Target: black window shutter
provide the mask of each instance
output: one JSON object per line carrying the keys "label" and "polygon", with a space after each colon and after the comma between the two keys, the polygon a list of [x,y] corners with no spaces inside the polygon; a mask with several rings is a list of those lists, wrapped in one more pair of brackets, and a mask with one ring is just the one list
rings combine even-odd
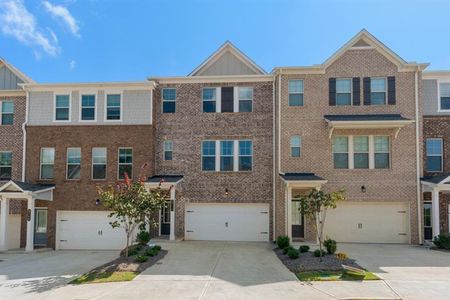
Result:
{"label": "black window shutter", "polygon": [[370,105],[371,103],[371,98],[370,100],[371,92],[370,81],[370,77],[364,77],[363,80],[364,98],[364,105]]}
{"label": "black window shutter", "polygon": [[234,87],[222,87],[221,90],[221,112],[233,112],[234,106]]}
{"label": "black window shutter", "polygon": [[393,77],[388,77],[388,104],[391,105],[395,105],[396,103],[396,92],[395,81],[395,77],[391,76]]}
{"label": "black window shutter", "polygon": [[336,104],[336,78],[329,78],[329,105],[331,106],[335,106]]}
{"label": "black window shutter", "polygon": [[353,78],[353,105],[355,106],[359,106],[360,104],[360,78],[356,77],[357,78]]}

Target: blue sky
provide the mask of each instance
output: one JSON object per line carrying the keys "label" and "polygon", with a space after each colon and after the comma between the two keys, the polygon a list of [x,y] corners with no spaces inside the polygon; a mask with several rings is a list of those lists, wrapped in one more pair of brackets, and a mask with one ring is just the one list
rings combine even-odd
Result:
{"label": "blue sky", "polygon": [[430,62],[429,70],[450,69],[450,0],[376,0],[305,1],[271,0],[225,0],[219,1],[205,0],[0,0],[0,55],[38,82],[71,82],[143,80],[149,76],[181,76],[190,72],[225,41],[230,40],[268,72],[275,66],[320,64],[360,30],[364,27],[407,61]]}

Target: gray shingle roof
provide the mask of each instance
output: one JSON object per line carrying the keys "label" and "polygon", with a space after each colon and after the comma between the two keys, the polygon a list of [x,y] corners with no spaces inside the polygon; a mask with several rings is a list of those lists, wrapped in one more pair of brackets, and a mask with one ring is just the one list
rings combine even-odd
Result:
{"label": "gray shingle roof", "polygon": [[450,174],[444,174],[446,175],[441,175],[425,176],[420,179],[423,181],[432,183],[437,184],[443,180],[450,176]]}
{"label": "gray shingle roof", "polygon": [[36,192],[50,188],[56,186],[52,184],[36,184],[13,180],[12,182],[21,188],[21,189],[25,191]]}
{"label": "gray shingle roof", "polygon": [[152,183],[158,183],[162,181],[168,183],[175,183],[183,179],[183,175],[156,175],[149,178],[148,178],[147,182]]}
{"label": "gray shingle roof", "polygon": [[328,121],[409,121],[411,120],[404,117],[399,114],[353,114],[351,115],[324,115],[324,119]]}
{"label": "gray shingle roof", "polygon": [[284,174],[280,174],[280,175],[284,180],[289,181],[313,181],[326,180],[318,176],[313,173],[286,173]]}

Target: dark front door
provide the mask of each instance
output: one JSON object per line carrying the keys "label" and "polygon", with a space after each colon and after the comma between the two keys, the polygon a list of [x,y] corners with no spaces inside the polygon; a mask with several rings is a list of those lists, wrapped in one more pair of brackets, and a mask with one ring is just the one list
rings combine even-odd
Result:
{"label": "dark front door", "polygon": [[424,239],[427,240],[432,240],[433,236],[432,223],[432,203],[430,202],[424,202],[424,215],[423,213],[424,219]]}
{"label": "dark front door", "polygon": [[47,222],[48,220],[47,215],[48,217],[47,209],[35,209],[35,216],[34,237],[34,245],[39,246],[47,246]]}
{"label": "dark front door", "polygon": [[291,206],[292,212],[291,210],[292,218],[291,216],[292,230],[292,237],[293,239],[298,238],[304,238],[304,219],[303,215],[300,210],[301,206],[301,202],[299,201],[294,201],[293,199]]}
{"label": "dark front door", "polygon": [[170,225],[171,221],[170,214],[172,207],[171,202],[173,201],[168,201],[167,205],[161,209],[160,219],[160,223],[161,235],[170,235]]}

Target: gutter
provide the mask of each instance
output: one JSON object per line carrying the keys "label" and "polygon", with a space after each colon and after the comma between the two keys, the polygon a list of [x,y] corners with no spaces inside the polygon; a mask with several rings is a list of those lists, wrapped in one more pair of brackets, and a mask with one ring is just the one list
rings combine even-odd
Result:
{"label": "gutter", "polygon": [[27,142],[26,133],[26,126],[28,122],[28,118],[29,102],[29,91],[26,91],[26,102],[25,117],[25,121],[22,125],[23,142],[22,157],[22,174],[21,181],[24,182],[25,182],[26,159],[26,146]]}
{"label": "gutter", "polygon": [[275,235],[276,225],[276,167],[275,169],[276,161],[276,114],[275,116],[276,108],[276,97],[275,93],[276,81],[276,74],[274,74],[273,77],[273,111],[272,115],[273,121],[273,128],[272,132],[273,136],[273,169],[272,167],[273,173],[273,185],[272,189],[273,189],[272,211],[272,233],[273,231],[272,240],[275,241],[276,239]]}
{"label": "gutter", "polygon": [[421,215],[421,184],[420,177],[421,172],[420,167],[421,166],[420,159],[420,143],[419,110],[419,97],[418,92],[419,94],[418,83],[418,76],[419,68],[415,73],[415,118],[416,140],[416,178],[417,208],[418,228],[418,232],[419,244],[423,244],[422,230]]}

